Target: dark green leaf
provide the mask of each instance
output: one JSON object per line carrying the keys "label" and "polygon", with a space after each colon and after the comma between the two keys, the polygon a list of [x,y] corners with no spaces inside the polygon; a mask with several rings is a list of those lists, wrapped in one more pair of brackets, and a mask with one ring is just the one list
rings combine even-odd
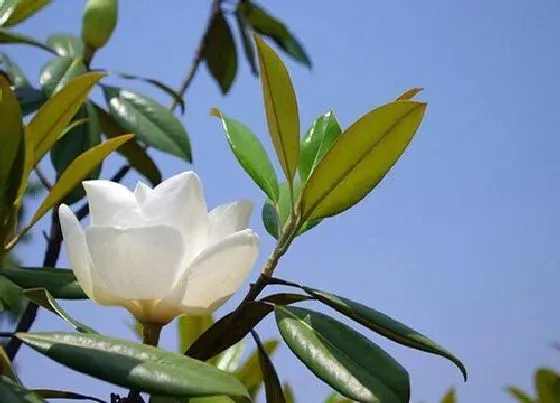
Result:
{"label": "dark green leaf", "polygon": [[328,111],[315,120],[302,140],[299,162],[299,170],[301,182],[305,183],[309,176],[325,154],[336,140],[341,136],[342,129],[335,116],[333,111]]}
{"label": "dark green leaf", "polygon": [[202,52],[205,61],[212,76],[218,83],[223,94],[228,92],[237,74],[237,52],[232,33],[230,28],[224,16],[220,11],[213,15],[205,40]]}
{"label": "dark green leaf", "polygon": [[407,326],[374,309],[346,298],[308,287],[302,286],[301,288],[321,302],[331,307],[337,311],[379,334],[384,336],[393,341],[406,346],[419,350],[439,355],[453,362],[461,371],[465,380],[467,379],[467,373],[465,367],[459,359],[449,352],[427,337]]}
{"label": "dark green leaf", "polygon": [[40,74],[39,82],[44,93],[49,97],[66,85],[72,80],[85,73],[87,69],[80,58],[76,58],[67,54],[66,56],[62,56],[56,57],[45,64],[42,68]]}
{"label": "dark green leaf", "polygon": [[316,376],[347,397],[360,402],[408,403],[410,396],[408,372],[389,355],[356,331],[326,315],[302,308],[275,306],[275,313],[278,327],[283,338],[292,351]]}
{"label": "dark green leaf", "polygon": [[44,403],[45,401],[29,390],[25,390],[22,386],[15,382],[4,376],[0,376],[0,395],[2,399],[2,403]]}
{"label": "dark green leaf", "polygon": [[15,94],[20,105],[23,117],[30,114],[41,108],[47,99],[42,91],[31,87],[23,87],[19,88],[15,88]]}
{"label": "dark green leaf", "polygon": [[535,374],[535,386],[539,403],[560,403],[560,379],[559,375],[555,372],[549,369],[543,368],[537,370]]}
{"label": "dark green leaf", "polygon": [[228,118],[217,109],[213,109],[212,114],[220,119],[228,140],[230,147],[240,164],[253,180],[268,197],[270,199],[276,202],[279,195],[278,182],[274,168],[264,148],[254,133],[244,125],[236,120]]}
{"label": "dark green leaf", "polygon": [[86,400],[101,403],[107,403],[100,399],[94,397],[88,396],[83,395],[75,392],[67,391],[56,390],[44,389],[38,389],[31,391],[41,397],[47,399],[58,399],[81,400]]}
{"label": "dark green leaf", "polygon": [[236,19],[245,55],[248,63],[249,63],[251,71],[254,76],[258,76],[258,70],[256,62],[255,51],[253,42],[249,32],[249,27],[247,22],[244,16],[236,9]]}
{"label": "dark green leaf", "polygon": [[66,313],[49,292],[43,288],[33,288],[24,290],[24,295],[36,304],[48,310],[61,318],[77,331],[83,333],[98,333],[88,326],[81,323],[72,318],[68,313]]}
{"label": "dark green leaf", "polygon": [[[117,152],[126,158],[129,164],[147,179],[155,186],[161,182],[162,178],[161,173],[150,156],[146,152],[144,148],[139,145],[135,138],[120,147]],[[114,138],[126,134],[126,131],[120,127],[113,117],[105,111],[95,104],[95,108],[100,125],[103,132],[107,138]]]}
{"label": "dark green leaf", "polygon": [[16,337],[28,346],[54,360],[75,370],[130,389],[152,393],[164,396],[173,396],[182,397],[195,396],[199,397],[221,395],[241,397],[248,397],[247,392],[243,386],[235,377],[208,364],[150,346],[98,335],[69,333],[17,333]]}
{"label": "dark green leaf", "polygon": [[25,44],[37,47],[52,53],[55,52],[46,45],[28,36],[10,31],[0,28],[0,44]]}
{"label": "dark green leaf", "polygon": [[83,53],[83,44],[80,38],[74,35],[68,34],[52,34],[46,39],[46,44],[56,52],[59,56],[82,57]]}
{"label": "dark green leaf", "polygon": [[4,268],[0,269],[0,275],[8,279],[20,287],[25,289],[34,288],[45,288],[53,297],[61,299],[87,299],[87,297],[78,283],[72,271],[67,269],[41,268],[31,268]]}
{"label": "dark green leaf", "polygon": [[262,210],[262,219],[264,226],[268,233],[276,239],[279,239],[279,234],[281,227],[278,218],[278,214],[275,207],[273,203],[270,199],[267,199],[264,204]]}
{"label": "dark green leaf", "polygon": [[284,24],[269,14],[261,7],[249,1],[239,2],[236,13],[243,16],[246,22],[257,32],[272,39],[276,44],[281,49],[299,62],[310,68],[312,67],[311,61],[300,42],[295,37]]}
{"label": "dark green leaf", "polygon": [[[264,380],[263,372],[261,368],[260,358],[261,354],[258,349],[249,356],[247,360],[236,373],[238,378],[248,390],[252,398],[255,398]],[[275,352],[279,344],[278,340],[266,340],[263,344],[263,348],[266,354],[271,355]]]}
{"label": "dark green leaf", "polygon": [[275,368],[271,360],[267,351],[261,342],[259,337],[253,329],[251,332],[257,345],[259,360],[259,366],[262,374],[265,387],[265,394],[267,403],[286,403],[286,399]]}
{"label": "dark green leaf", "polygon": [[170,111],[158,103],[138,93],[113,87],[103,86],[104,92],[110,112],[121,128],[137,135],[141,141],[162,151],[182,158],[188,162],[192,162],[190,141],[183,125]]}

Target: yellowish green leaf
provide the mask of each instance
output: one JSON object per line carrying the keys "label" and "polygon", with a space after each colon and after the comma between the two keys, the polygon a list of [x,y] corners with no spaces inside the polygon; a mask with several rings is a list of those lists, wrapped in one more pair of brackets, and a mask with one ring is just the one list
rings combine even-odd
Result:
{"label": "yellowish green leaf", "polygon": [[405,91],[395,99],[395,101],[410,100],[423,90],[423,88],[412,88]]}
{"label": "yellowish green leaf", "polygon": [[184,315],[178,318],[177,326],[179,346],[179,352],[184,353],[191,346],[193,342],[213,324],[213,319],[211,314],[204,315]]}

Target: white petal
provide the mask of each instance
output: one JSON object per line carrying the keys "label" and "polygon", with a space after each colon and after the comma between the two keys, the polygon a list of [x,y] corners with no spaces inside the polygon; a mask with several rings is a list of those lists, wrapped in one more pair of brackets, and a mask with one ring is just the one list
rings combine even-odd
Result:
{"label": "white petal", "polygon": [[115,226],[124,228],[142,225],[142,220],[134,194],[126,187],[118,183],[102,180],[97,180],[93,181],[84,181],[83,185],[87,194],[90,212],[90,225],[102,227],[107,226]]}
{"label": "white petal", "polygon": [[238,289],[244,282],[252,268],[258,255],[258,235],[249,228],[231,235],[220,242],[202,252],[193,262],[170,296],[163,301],[171,305],[180,305],[183,312],[197,314],[213,311],[227,301]]}
{"label": "white petal", "polygon": [[87,242],[94,266],[94,270],[110,289],[115,293],[126,299],[158,299],[163,297],[170,291],[176,280],[182,273],[183,241],[180,232],[173,228],[164,226],[147,227],[120,229],[105,227],[91,227],[86,230],[86,236]]}
{"label": "white petal", "polygon": [[186,172],[171,177],[154,188],[152,192],[148,195],[141,207],[144,218],[152,225],[166,225],[179,229],[183,235],[185,242],[185,258],[187,262],[198,254],[206,245],[208,230],[208,213],[199,177],[193,172]]}
{"label": "white petal", "polygon": [[136,186],[134,191],[134,195],[139,205],[143,204],[144,202],[147,198],[153,191],[153,189],[147,185],[140,181],[139,181]]}
{"label": "white petal", "polygon": [[209,246],[213,245],[232,233],[240,231],[248,228],[250,216],[253,209],[253,202],[249,201],[239,201],[230,203],[223,204],[212,210],[209,214],[209,223],[210,227],[208,245]]}
{"label": "white petal", "polygon": [[92,263],[86,240],[85,233],[76,217],[67,205],[62,204],[59,209],[59,215],[64,244],[68,255],[71,267],[80,285],[88,297],[99,304],[106,305],[122,305],[122,299],[118,296],[110,292],[102,281],[91,269]]}

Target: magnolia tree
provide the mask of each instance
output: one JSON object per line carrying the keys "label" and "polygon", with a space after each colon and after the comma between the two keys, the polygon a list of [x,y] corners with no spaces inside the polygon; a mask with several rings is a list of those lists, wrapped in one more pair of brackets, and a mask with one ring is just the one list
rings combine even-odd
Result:
{"label": "magnolia tree", "polygon": [[[396,343],[444,357],[456,365],[466,380],[466,369],[455,356],[424,335],[374,309],[346,297],[282,278],[281,258],[305,231],[320,229],[317,224],[349,209],[374,190],[409,145],[423,118],[427,104],[413,99],[420,91],[413,88],[359,118],[344,130],[331,110],[322,115],[301,135],[296,95],[283,62],[266,39],[300,62],[311,64],[304,50],[285,25],[255,4],[244,0],[235,5],[235,16],[247,60],[260,76],[269,136],[282,171],[277,173],[260,140],[249,128],[218,110],[213,110],[240,165],[268,199],[261,209],[266,231],[278,241],[271,252],[259,249],[259,234],[247,227],[254,205],[249,201],[228,202],[208,212],[200,179],[195,172],[185,172],[163,181],[156,164],[145,151],[152,147],[188,161],[192,160],[189,139],[181,121],[168,108],[136,92],[106,85],[109,70],[91,68],[96,54],[108,41],[117,23],[117,0],[89,0],[84,11],[81,38],[56,33],[43,42],[18,33],[11,28],[46,6],[50,1],[6,0],[0,12],[0,41],[33,45],[54,54],[42,71],[39,90],[32,86],[5,54],[3,60],[5,73],[0,79],[0,240],[2,256],[7,256],[42,217],[50,213],[52,223],[43,268],[1,268],[0,275],[30,301],[13,332],[5,333],[7,342],[0,355],[0,396],[10,402],[38,402],[51,398],[88,399],[103,403],[102,397],[84,397],[79,391],[29,390],[10,365],[23,343],[46,357],[79,372],[130,389],[128,396],[111,395],[111,402],[202,402],[253,401],[260,384],[264,383],[266,402],[294,402],[291,390],[281,383],[270,357],[278,342],[261,341],[254,327],[268,316],[273,316],[281,339],[315,376],[336,391],[327,401],[408,403],[411,387],[406,369],[364,335],[328,315],[308,308],[307,302],[320,303]],[[177,93],[155,79],[143,79],[173,96],[173,107],[182,106],[182,96],[203,61],[225,94],[238,70],[234,38],[220,1],[212,2],[209,22],[182,88]],[[106,306],[124,306],[134,317],[143,343],[104,336],[66,313],[57,300],[84,300]],[[17,226],[31,174],[38,175],[46,190],[45,198],[27,223]],[[269,257],[237,308],[214,322],[213,313],[233,295],[240,292],[260,253]],[[35,333],[29,331],[39,307],[61,317],[74,331]],[[179,354],[157,348],[160,331],[178,317],[183,337]],[[127,164],[110,180],[99,180],[99,165],[114,151],[126,156]],[[131,168],[146,178],[131,190],[118,183]],[[241,363],[243,340],[252,337],[258,347],[245,364]],[[62,242],[68,253],[71,271],[55,267]],[[40,161],[49,154],[56,177],[47,179],[40,169]],[[95,85],[105,94],[105,106],[87,97]],[[270,284],[285,288],[281,293],[268,293]],[[80,221],[89,214],[90,226],[84,229]],[[142,79],[131,74],[118,73],[123,78]],[[81,207],[72,207],[86,197]]]}

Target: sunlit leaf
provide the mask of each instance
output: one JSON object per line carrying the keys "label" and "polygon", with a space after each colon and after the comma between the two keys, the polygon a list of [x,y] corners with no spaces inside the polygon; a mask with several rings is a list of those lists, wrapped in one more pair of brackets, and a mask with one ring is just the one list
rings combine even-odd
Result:
{"label": "sunlit leaf", "polygon": [[39,11],[43,8],[51,3],[51,0],[19,0],[14,2],[15,4],[6,20],[2,15],[0,25],[7,27],[13,26],[20,23],[24,21]]}
{"label": "sunlit leaf", "polygon": [[198,337],[206,331],[213,323],[212,315],[208,314],[203,315],[183,315],[178,318],[177,323],[177,327],[179,346],[179,350],[181,353],[186,351]]}
{"label": "sunlit leaf", "polygon": [[59,56],[81,57],[83,54],[83,44],[80,38],[74,35],[68,34],[52,34],[46,39],[46,44],[56,52]]}

